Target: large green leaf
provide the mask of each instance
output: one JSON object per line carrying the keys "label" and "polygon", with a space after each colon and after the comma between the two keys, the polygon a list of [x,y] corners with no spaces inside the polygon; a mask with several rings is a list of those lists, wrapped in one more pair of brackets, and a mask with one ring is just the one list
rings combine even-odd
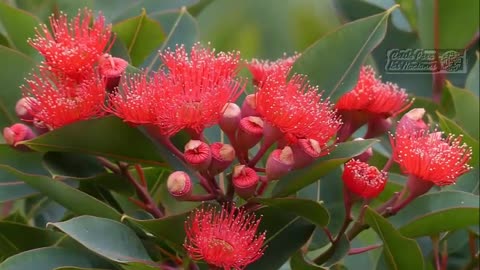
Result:
{"label": "large green leaf", "polygon": [[[11,47],[20,51],[26,54],[31,55],[35,54],[35,49],[28,44],[27,40],[34,37],[35,33],[35,28],[40,25],[40,21],[36,17],[29,13],[23,10],[17,9],[2,2],[0,2],[0,23],[3,27],[6,32],[6,37]],[[6,63],[12,63],[10,62],[3,62]]]}
{"label": "large green leaf", "polygon": [[479,106],[480,106],[479,97],[467,90],[458,88],[447,82],[447,88],[452,98],[453,103],[455,108],[455,116],[454,120],[466,131],[474,138],[479,138],[479,119],[480,115]]}
{"label": "large green leaf", "polygon": [[[15,104],[22,96],[19,86],[23,84],[25,76],[31,71],[35,64],[31,58],[19,52],[0,45],[0,59],[2,59],[2,63],[9,63],[0,65],[0,82],[2,82],[2,89],[0,92],[0,127],[8,126],[18,121],[18,119],[15,113]],[[3,141],[3,135],[0,139],[0,141]]]}
{"label": "large green leaf", "polygon": [[121,263],[138,262],[153,263],[141,241],[130,228],[119,222],[103,218],[88,216],[80,216],[64,222],[50,223],[49,226],[54,227],[62,231],[84,246],[88,249],[110,260]]}
{"label": "large green leaf", "polygon": [[366,57],[383,39],[387,28],[388,18],[394,7],[385,12],[346,24],[335,31],[321,38],[304,51],[301,56],[295,63],[292,72],[308,75],[308,79],[315,85],[317,85],[334,100],[338,97],[352,88],[356,83],[360,69]]}
{"label": "large green leaf", "polygon": [[312,262],[308,261],[308,259],[299,251],[298,251],[291,257],[290,262],[290,266],[292,270],[323,270],[327,269],[320,266],[316,265]]}
{"label": "large green leaf", "polygon": [[43,152],[50,151],[73,152],[77,152],[108,157],[119,160],[131,161],[135,162],[162,165],[162,159],[161,154],[156,151],[155,145],[138,130],[127,125],[117,118],[113,117],[104,118],[78,122],[47,133],[32,140],[23,143],[32,149]]}
{"label": "large green leaf", "polygon": [[140,65],[150,53],[164,41],[165,37],[164,31],[158,22],[147,17],[145,9],[140,16],[134,17],[118,23],[113,26],[113,30],[117,35],[117,37],[125,43],[133,65],[136,66]]}
{"label": "large green leaf", "polygon": [[422,269],[424,268],[423,255],[418,245],[415,240],[407,238],[401,235],[401,233],[395,229],[391,223],[370,208],[367,208],[365,212],[365,221],[378,235],[383,241],[383,252],[386,262],[391,270],[401,270]]}
{"label": "large green leaf", "polygon": [[462,141],[472,148],[472,158],[470,161],[470,165],[474,166],[479,163],[479,142],[467,133],[454,121],[450,119],[438,112],[437,111],[437,115],[439,119],[439,124],[442,130],[448,134],[453,134],[457,136],[463,136]]}
{"label": "large green leaf", "polygon": [[311,200],[296,198],[274,198],[270,199],[256,199],[253,201],[266,205],[286,211],[304,218],[316,225],[323,227],[327,225],[329,221],[329,215],[328,211],[324,207],[321,202]]}
{"label": "large green leaf", "polygon": [[[8,257],[21,252],[37,248],[49,246],[55,244],[63,235],[60,233],[46,230],[17,223],[5,221],[0,221],[0,262]],[[35,242],[31,240],[35,238]]]}
{"label": "large green leaf", "polygon": [[0,169],[6,171],[15,176],[22,181],[28,184],[39,191],[66,208],[78,214],[89,214],[119,220],[121,215],[111,207],[96,199],[64,183],[60,181],[54,180],[48,177],[22,173],[8,166],[0,164]]}
{"label": "large green leaf", "polygon": [[28,270],[32,269],[39,270],[53,270],[58,267],[67,266],[74,266],[92,268],[105,266],[105,264],[102,260],[78,251],[78,250],[55,247],[45,247],[24,252],[11,257],[0,264],[0,269],[5,270]]}
{"label": "large green leaf", "polygon": [[477,59],[469,74],[468,75],[466,82],[465,88],[472,91],[472,92],[476,93],[478,97],[480,93],[479,87],[480,89],[479,75],[480,71],[479,67],[480,55],[477,51],[476,57],[477,55]]}
{"label": "large green leaf", "polygon": [[395,217],[391,218],[391,222],[397,226],[402,234],[408,237],[416,237],[434,235],[442,232],[465,228],[471,225],[479,225],[479,197],[469,193],[457,191],[445,191],[443,192],[429,193],[418,198],[411,203],[399,212]]}
{"label": "large green leaf", "polygon": [[370,139],[368,140],[346,142],[338,145],[336,147],[330,154],[317,160],[311,165],[303,169],[293,171],[279,180],[273,191],[273,195],[276,197],[284,197],[294,193],[307,186],[319,180],[323,176],[349,159],[362,153],[374,144],[379,141],[374,139]]}
{"label": "large green leaf", "polygon": [[101,166],[97,160],[93,157],[82,154],[66,152],[48,152],[43,156],[44,163],[47,168],[54,179],[59,178],[63,178],[67,177],[72,178],[90,178],[106,172],[103,166]]}

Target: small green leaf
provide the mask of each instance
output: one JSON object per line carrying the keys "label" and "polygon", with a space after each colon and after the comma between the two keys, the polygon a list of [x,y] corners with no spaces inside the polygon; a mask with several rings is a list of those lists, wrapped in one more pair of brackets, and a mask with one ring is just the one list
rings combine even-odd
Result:
{"label": "small green leaf", "polygon": [[292,72],[308,75],[308,79],[335,100],[344,93],[350,90],[355,84],[362,64],[367,56],[383,39],[385,35],[389,16],[396,6],[385,12],[358,20],[344,25],[335,31],[322,37],[303,52],[300,57],[295,63]]}
{"label": "small green leaf", "polygon": [[28,270],[32,269],[39,270],[50,270],[64,266],[74,266],[92,268],[105,266],[107,264],[100,259],[76,250],[56,247],[45,247],[24,252],[13,256],[0,263],[0,269],[5,270]]}
{"label": "small green leaf", "polygon": [[147,17],[145,9],[140,16],[134,17],[118,23],[113,26],[113,30],[117,35],[119,39],[125,43],[129,54],[132,60],[132,64],[136,66],[140,65],[150,53],[162,44],[165,39],[165,35],[163,30],[159,23]]}
{"label": "small green leaf", "polygon": [[64,222],[50,223],[47,226],[54,227],[62,231],[87,248],[97,254],[116,262],[124,263],[133,262],[151,262],[151,259],[141,241],[134,232],[130,228],[119,222],[108,219],[90,216],[80,216]]}
{"label": "small green leaf", "polygon": [[106,270],[108,269],[92,268],[76,267],[66,266],[68,267],[60,267],[54,269],[56,270]]}
{"label": "small green leaf", "polygon": [[279,180],[273,191],[273,197],[284,197],[294,193],[307,186],[315,182],[332,170],[345,162],[349,159],[362,153],[374,144],[379,141],[374,139],[368,139],[370,140],[356,141],[352,141],[339,144],[337,146],[330,154],[317,160],[311,165],[303,169],[293,171]]}
{"label": "small green leaf", "polygon": [[480,88],[479,75],[480,72],[479,67],[480,55],[478,51],[477,51],[476,55],[477,59],[474,65],[470,71],[467,78],[465,88],[471,91],[477,95],[478,97],[480,93],[479,86]]}
{"label": "small green leaf", "polygon": [[322,203],[316,201],[304,199],[294,198],[273,198],[271,199],[256,199],[253,201],[266,205],[286,211],[304,218],[316,225],[322,227],[328,225],[329,219],[329,214],[327,210],[323,207]]}
{"label": "small green leaf", "polygon": [[298,251],[291,257],[290,262],[290,266],[292,270],[325,270],[328,268],[324,268],[320,266],[316,265],[312,262],[308,261],[308,259],[299,251]]}
{"label": "small green leaf", "polygon": [[454,120],[470,135],[474,138],[479,138],[479,117],[480,113],[479,106],[480,106],[479,97],[474,94],[470,91],[463,89],[458,88],[447,82],[447,86],[448,90],[451,95],[455,109],[455,116]]}
{"label": "small green leaf", "polygon": [[[321,254],[316,258],[314,262],[323,266],[331,267],[335,265],[345,257],[350,249],[350,243],[347,238],[345,234],[342,234],[334,249],[331,244],[330,246],[325,252]],[[310,252],[315,254],[315,251]]]}
{"label": "small green leaf", "polygon": [[[27,39],[35,37],[35,28],[40,25],[40,21],[36,17],[29,13],[23,10],[17,9],[5,3],[0,2],[0,25],[2,25],[5,30],[7,35],[6,37],[11,47],[28,55],[35,55],[36,50],[28,44]],[[10,62],[3,62],[6,63],[12,63]]]}
{"label": "small green leaf", "polygon": [[455,230],[479,224],[479,197],[469,193],[457,191],[445,191],[443,192],[429,193],[416,199],[406,207],[400,211],[397,215],[391,218],[391,222],[397,226],[402,234],[408,237],[416,237],[434,235],[442,232]]}
{"label": "small green leaf", "polygon": [[391,270],[399,270],[424,269],[423,255],[418,245],[415,240],[407,238],[401,235],[401,233],[395,229],[391,223],[370,208],[367,208],[365,212],[365,221],[377,234],[383,241],[383,253],[385,256],[386,262]]}
{"label": "small green leaf", "polygon": [[15,176],[22,181],[46,195],[48,195],[50,198],[66,208],[78,214],[89,214],[118,220],[121,216],[118,212],[108,205],[60,181],[54,180],[48,177],[22,173],[8,166],[0,164],[0,169],[6,171]]}
{"label": "small green leaf", "polygon": [[113,158],[113,159],[158,165],[162,165],[162,156],[157,151],[155,145],[138,130],[127,125],[117,118],[113,117],[104,118],[78,122],[47,133],[32,140],[23,143],[33,149],[42,152],[50,151],[71,152],[76,152]]}

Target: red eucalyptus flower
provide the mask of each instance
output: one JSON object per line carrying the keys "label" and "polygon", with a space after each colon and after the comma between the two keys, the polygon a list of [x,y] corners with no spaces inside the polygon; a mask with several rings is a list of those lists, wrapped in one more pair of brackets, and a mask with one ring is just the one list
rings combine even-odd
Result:
{"label": "red eucalyptus flower", "polygon": [[105,98],[105,82],[94,73],[90,76],[79,83],[67,78],[59,78],[44,70],[38,74],[34,74],[30,80],[27,80],[27,86],[22,86],[24,93],[28,97],[29,106],[35,121],[42,123],[50,129],[55,129],[74,122],[91,118],[102,114],[102,108]]}
{"label": "red eucalyptus flower", "polygon": [[57,73],[65,74],[70,77],[79,79],[84,77],[84,72],[89,72],[95,63],[108,47],[111,35],[111,25],[105,25],[105,20],[104,16],[100,14],[93,22],[90,27],[93,16],[92,11],[84,8],[83,12],[79,12],[77,16],[70,22],[65,14],[61,13],[58,18],[50,18],[51,32],[46,25],[41,25],[34,39],[29,40],[30,45],[39,51],[44,57],[48,68]]}
{"label": "red eucalyptus flower", "polygon": [[340,111],[347,111],[358,110],[385,117],[385,118],[396,115],[408,108],[411,104],[408,100],[408,96],[404,89],[399,88],[397,85],[389,82],[383,83],[376,75],[372,67],[368,66],[361,67],[359,78],[356,86],[350,91],[346,93],[341,97],[335,107]]}
{"label": "red eucalyptus flower", "polygon": [[219,213],[213,208],[205,208],[194,210],[186,223],[185,228],[187,236],[184,246],[193,260],[203,260],[210,265],[228,270],[229,269],[242,269],[249,264],[258,259],[263,255],[264,248],[262,246],[265,240],[265,232],[258,235],[256,234],[261,218],[257,219],[253,214],[249,214],[243,209],[232,206],[224,206]]}
{"label": "red eucalyptus flower", "polygon": [[353,159],[345,163],[344,171],[342,177],[342,178],[347,189],[351,192],[363,198],[375,198],[382,192],[386,185],[387,179],[387,172],[379,171],[376,167],[368,165],[369,164]]}
{"label": "red eucalyptus flower", "polygon": [[268,76],[273,75],[277,75],[282,77],[286,80],[288,73],[296,60],[300,55],[296,53],[296,55],[289,57],[284,56],[284,57],[275,61],[264,60],[254,59],[247,63],[247,66],[251,73],[253,77],[253,81],[255,85],[262,83]]}
{"label": "red eucalyptus flower", "polygon": [[305,138],[317,140],[321,147],[324,147],[330,138],[336,133],[340,126],[341,122],[336,115],[329,101],[322,101],[321,96],[318,92],[317,87],[312,86],[305,82],[305,78],[296,74],[291,80],[287,82],[278,76],[271,76],[267,78],[256,94],[257,111],[263,116],[266,121],[284,133],[290,142],[294,142],[298,139]]}

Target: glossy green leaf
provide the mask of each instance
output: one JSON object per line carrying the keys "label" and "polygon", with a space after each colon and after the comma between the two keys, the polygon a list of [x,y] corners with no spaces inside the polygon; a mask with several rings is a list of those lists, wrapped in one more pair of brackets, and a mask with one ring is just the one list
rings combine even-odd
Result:
{"label": "glossy green leaf", "polygon": [[36,50],[28,44],[27,39],[35,37],[35,28],[40,25],[40,21],[36,17],[29,13],[23,10],[17,9],[5,3],[0,2],[0,25],[2,25],[6,32],[6,37],[11,47],[26,54],[31,55],[35,54]]}
{"label": "glossy green leaf", "polygon": [[465,88],[474,92],[478,97],[480,93],[479,87],[480,88],[479,76],[480,71],[479,67],[480,55],[478,51],[476,55],[477,59],[474,65],[470,71],[467,78]]}
{"label": "glossy green leaf", "polygon": [[[419,36],[422,46],[429,49],[437,48],[435,45],[435,20],[434,12],[438,9],[438,48],[442,49],[463,49],[472,39],[478,29],[479,13],[478,15],[479,1],[475,0],[467,0],[458,2],[450,1],[422,0],[417,3],[417,19]],[[435,1],[439,5],[435,9]]]}
{"label": "glossy green leaf", "polygon": [[368,139],[370,140],[356,141],[352,141],[340,144],[339,143],[333,151],[328,155],[317,160],[311,165],[303,169],[293,171],[279,180],[273,191],[273,197],[284,197],[294,193],[307,186],[319,180],[323,176],[349,159],[362,153],[374,144],[379,141],[374,139]]}
{"label": "glossy green leaf", "polygon": [[[329,267],[333,267],[335,265],[345,257],[350,249],[350,243],[344,234],[342,234],[336,246],[334,248],[330,243],[327,250],[323,252],[314,259],[314,262],[323,266]],[[318,252],[312,251],[311,254],[312,255]]]}
{"label": "glossy green leaf", "polygon": [[[46,230],[21,224],[7,221],[0,221],[0,262],[8,257],[21,252],[37,248],[49,246],[54,244],[64,236],[60,233]],[[31,240],[35,238],[35,242]]]}
{"label": "glossy green leaf", "polygon": [[159,23],[153,20],[146,15],[146,11],[143,11],[140,16],[134,17],[118,23],[113,26],[113,30],[117,35],[117,37],[125,43],[133,65],[136,66],[140,65],[151,52],[161,45],[165,38],[164,30],[162,28]]}
{"label": "glossy green leaf", "polygon": [[309,240],[315,228],[315,226],[299,217],[285,212],[280,209],[271,207],[266,207],[256,212],[257,216],[262,215],[262,220],[259,227],[258,232],[266,231],[266,239],[265,243],[267,246],[263,256],[257,261],[248,266],[246,269],[251,270],[275,270],[279,268],[301,247]]}
{"label": "glossy green leaf", "polygon": [[83,253],[78,250],[55,247],[45,247],[24,252],[11,257],[0,264],[0,269],[5,270],[28,270],[32,269],[39,270],[52,270],[58,267],[67,266],[74,266],[92,268],[105,266],[105,263],[100,259]]}
{"label": "glossy green leaf", "polygon": [[291,257],[290,262],[290,266],[292,270],[325,270],[328,268],[324,268],[320,266],[316,265],[312,262],[308,261],[308,259],[299,251],[298,251]]}
{"label": "glossy green leaf", "polygon": [[119,220],[121,216],[118,212],[108,205],[60,181],[54,180],[48,177],[22,173],[8,166],[0,165],[0,169],[6,171],[15,176],[22,181],[28,184],[39,191],[66,208],[78,214],[87,214]]}
{"label": "glossy green leaf", "polygon": [[106,270],[108,269],[92,268],[76,267],[66,266],[68,267],[60,267],[54,269],[56,270]]}
{"label": "glossy green leaf", "polygon": [[161,154],[156,151],[156,146],[138,130],[127,125],[117,118],[113,117],[104,118],[78,122],[47,133],[32,140],[23,143],[34,150],[44,152],[48,151],[71,152],[78,152],[93,155],[97,155],[120,160],[159,165],[163,165]]}
{"label": "glossy green leaf", "polygon": [[283,210],[304,218],[316,225],[323,227],[327,225],[329,221],[329,214],[325,207],[319,202],[311,200],[296,198],[273,198],[271,199],[256,199],[253,201],[266,205]]}
{"label": "glossy green leaf", "polygon": [[135,262],[151,262],[151,259],[141,241],[134,232],[130,228],[119,222],[108,219],[90,216],[80,216],[64,222],[50,223],[49,226],[54,227],[65,233],[88,249],[110,260],[122,263]]}
{"label": "glossy green leaf", "polygon": [[81,154],[65,152],[48,152],[44,155],[43,160],[45,165],[54,179],[67,177],[72,178],[90,178],[106,172],[105,170],[94,157],[89,156]]}
{"label": "glossy green leaf", "polygon": [[454,120],[466,131],[474,138],[479,138],[479,122],[480,112],[479,108],[480,106],[479,97],[467,90],[458,88],[447,82],[447,88],[452,98],[453,103],[455,108],[455,116]]}
{"label": "glossy green leaf", "polygon": [[397,270],[424,269],[423,255],[418,245],[415,240],[404,237],[400,232],[396,230],[390,222],[368,207],[365,212],[365,221],[377,234],[383,241],[383,252],[386,262],[390,269]]}
{"label": "glossy green leaf", "polygon": [[[166,241],[173,246],[179,250],[183,250],[182,246],[184,242],[186,235],[184,229],[184,224],[188,214],[181,214],[177,215],[174,215],[158,219],[144,220],[140,220],[136,219],[126,216],[123,217],[123,219],[134,224],[144,230],[150,233],[154,236],[161,241]],[[177,228],[173,230],[172,228]]]}
{"label": "glossy green leaf", "polygon": [[462,141],[472,148],[472,157],[469,164],[473,166],[477,165],[479,162],[479,142],[463,130],[457,123],[438,112],[437,113],[439,120],[440,129],[448,134],[453,134],[457,136],[463,136]]}
{"label": "glossy green leaf", "polygon": [[376,15],[358,20],[344,25],[335,31],[322,37],[303,52],[300,57],[295,63],[292,72],[308,75],[308,79],[315,85],[319,86],[321,90],[325,90],[326,94],[335,100],[341,95],[351,89],[355,84],[361,67],[368,54],[381,42],[385,35],[389,16],[394,8],[392,8],[387,11]]}
{"label": "glossy green leaf", "polygon": [[[19,52],[0,45],[0,59],[2,59],[2,63],[10,63],[7,65],[0,65],[0,80],[2,83],[2,89],[0,92],[0,127],[8,126],[18,121],[18,119],[15,113],[15,104],[22,96],[22,92],[18,87],[24,83],[24,79],[30,71],[31,72],[35,64],[31,58]],[[0,140],[3,143],[3,135]]]}
{"label": "glossy green leaf", "polygon": [[426,194],[416,199],[406,207],[400,211],[397,215],[391,218],[391,222],[397,226],[402,234],[408,237],[416,237],[434,235],[442,232],[455,230],[467,227],[471,225],[478,225],[480,217],[479,214],[479,196],[468,193],[457,191],[446,191]]}

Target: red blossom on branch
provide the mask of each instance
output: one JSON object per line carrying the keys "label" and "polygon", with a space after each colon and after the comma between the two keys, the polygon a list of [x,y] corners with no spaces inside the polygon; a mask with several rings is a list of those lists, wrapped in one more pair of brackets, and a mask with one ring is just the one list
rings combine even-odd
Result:
{"label": "red blossom on branch", "polygon": [[203,260],[210,265],[226,269],[242,269],[247,265],[260,258],[263,254],[264,247],[262,247],[265,240],[265,233],[257,234],[258,227],[260,222],[253,214],[249,214],[243,209],[230,205],[224,205],[219,213],[213,208],[202,208],[193,211],[186,223],[185,228],[187,236],[184,246],[193,260]]}
{"label": "red blossom on branch", "polygon": [[272,75],[281,76],[286,80],[288,73],[296,60],[300,55],[296,54],[290,57],[283,56],[285,57],[278,59],[275,61],[253,59],[249,62],[247,62],[247,67],[251,73],[253,77],[253,83],[256,85],[263,83],[268,76]]}
{"label": "red blossom on branch", "polygon": [[342,178],[347,189],[351,192],[363,198],[375,198],[382,192],[386,185],[387,181],[387,172],[379,171],[375,166],[371,166],[364,162],[353,159],[345,163],[344,171],[342,177]]}

